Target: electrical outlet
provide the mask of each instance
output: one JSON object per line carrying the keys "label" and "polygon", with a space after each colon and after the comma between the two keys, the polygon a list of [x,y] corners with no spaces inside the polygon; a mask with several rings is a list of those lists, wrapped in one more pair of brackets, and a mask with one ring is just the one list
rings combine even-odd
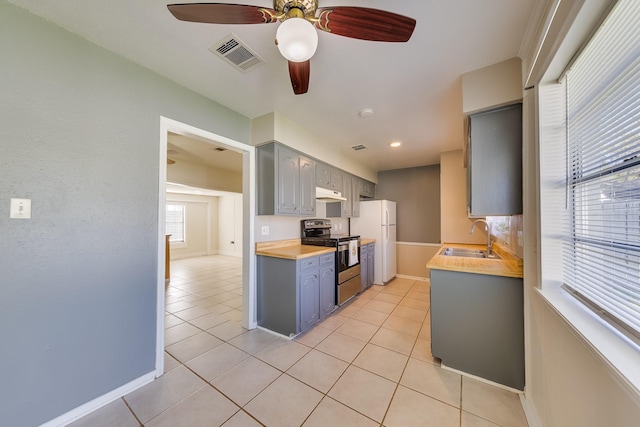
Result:
{"label": "electrical outlet", "polygon": [[269,235],[270,231],[269,226],[263,225],[261,229],[261,233],[264,237],[265,236]]}

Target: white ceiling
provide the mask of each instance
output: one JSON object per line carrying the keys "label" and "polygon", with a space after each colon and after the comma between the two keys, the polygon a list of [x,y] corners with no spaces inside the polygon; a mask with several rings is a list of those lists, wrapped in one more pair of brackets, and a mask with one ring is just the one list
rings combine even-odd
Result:
{"label": "white ceiling", "polygon": [[[463,137],[461,74],[518,56],[530,20],[536,23],[540,0],[419,0],[407,1],[373,0],[319,0],[319,6],[359,6],[386,10],[412,17],[418,22],[409,43],[379,43],[345,38],[320,31],[318,50],[312,59],[309,92],[304,95],[294,95],[290,85],[286,60],[281,57],[274,43],[277,25],[220,25],[189,23],[176,20],[165,7],[170,1],[148,0],[8,0],[105,48],[131,60],[251,118],[277,111],[313,133],[342,148],[363,144],[369,148],[353,154],[376,171],[439,163],[439,152],[461,148]],[[232,32],[267,62],[244,74],[209,51],[209,47]],[[235,0],[223,2],[273,7],[273,2],[267,0]],[[374,109],[374,116],[361,119],[357,113],[364,108]],[[391,151],[387,144],[395,140],[403,141],[402,148]]]}
{"label": "white ceiling", "polygon": [[[168,159],[178,162],[184,161],[192,163],[201,164],[216,169],[220,169],[238,173],[242,173],[242,154],[230,149],[225,149],[223,146],[212,141],[203,141],[169,132],[167,140]],[[225,151],[218,151],[222,149]]]}

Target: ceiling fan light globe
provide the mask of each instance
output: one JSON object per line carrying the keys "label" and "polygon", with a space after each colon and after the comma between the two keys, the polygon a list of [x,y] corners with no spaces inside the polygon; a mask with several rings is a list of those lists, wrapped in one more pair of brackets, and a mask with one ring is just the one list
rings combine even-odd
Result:
{"label": "ceiling fan light globe", "polygon": [[318,40],[317,31],[310,22],[303,18],[292,17],[282,22],[278,28],[276,36],[277,40],[277,45],[280,52],[287,60],[294,62],[304,62],[310,59],[314,54],[317,48]]}

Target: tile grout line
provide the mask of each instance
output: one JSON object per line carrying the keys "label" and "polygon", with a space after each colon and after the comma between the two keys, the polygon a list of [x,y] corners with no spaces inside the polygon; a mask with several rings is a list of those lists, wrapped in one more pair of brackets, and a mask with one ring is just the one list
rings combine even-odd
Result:
{"label": "tile grout line", "polygon": [[[413,340],[413,343],[408,355],[371,342],[371,339],[383,328],[395,333],[402,333],[402,331],[398,331],[384,327],[384,323],[386,323],[393,314],[396,309],[401,306],[410,309],[419,310],[421,309],[405,305],[401,305],[401,302],[408,298],[418,301],[424,301],[413,298],[407,296],[415,284],[415,283],[407,289],[401,297],[400,301],[396,303],[391,303],[396,307],[389,313],[372,310],[386,315],[384,321],[380,324],[371,323],[363,320],[352,317],[364,308],[366,304],[359,306],[352,306],[359,308],[350,316],[346,316],[336,313],[334,314],[343,316],[348,319],[334,329],[326,329],[330,333],[325,337],[323,338],[313,346],[298,341],[290,340],[310,349],[300,359],[284,371],[257,357],[253,354],[248,353],[249,356],[278,370],[280,373],[276,378],[263,388],[248,402],[244,405],[240,406],[221,391],[216,388],[213,384],[206,380],[188,367],[188,366],[176,359],[180,364],[184,366],[211,387],[220,393],[232,402],[246,414],[257,421],[259,421],[249,414],[244,408],[274,382],[285,373],[288,377],[301,383],[320,393],[323,396],[306,417],[304,421],[305,423],[318,407],[324,398],[328,398],[333,400],[374,422],[380,425],[382,425],[388,414],[388,412],[399,387],[403,376],[411,359],[419,339],[422,328],[426,327],[425,322],[431,307],[428,308],[424,319],[420,322],[422,325],[416,336],[405,334],[411,336]],[[336,358],[338,360],[342,360],[332,355],[316,348],[336,332],[352,339],[359,340],[351,335],[347,335],[337,330],[350,319],[351,319],[371,325],[376,327],[375,331],[371,337],[366,341],[362,341],[364,345],[353,358],[342,373],[329,389],[325,393],[306,383],[292,376],[287,371],[307,354],[311,351],[315,350],[330,357]],[[395,382],[395,387],[384,414],[381,421],[379,423],[368,416],[343,403],[332,398],[329,394],[337,384],[351,365],[366,372],[374,375],[380,378],[390,381]],[[399,378],[398,381],[393,381],[377,373],[358,366],[353,363],[362,353],[369,344],[395,353],[407,357],[407,361],[405,363]],[[173,313],[167,313],[177,317],[201,331],[218,339],[220,339],[212,333],[195,325],[190,322],[206,315],[205,314],[189,321],[181,318]],[[229,341],[247,332],[246,331],[228,340],[221,339],[221,341],[228,344],[241,351],[245,351],[241,348],[237,347],[233,344],[229,343]],[[388,301],[380,300],[376,300],[375,297],[367,298],[369,302],[374,300],[389,303]],[[395,316],[403,319],[417,321],[412,318],[395,315]],[[461,421],[462,405],[460,401],[460,419]],[[182,290],[190,295],[196,295],[195,293],[191,293],[186,290]],[[232,322],[231,318],[222,323],[224,324]],[[171,345],[176,344],[191,337],[187,337]],[[424,395],[435,400],[439,400],[430,396]],[[321,322],[315,326],[322,327]],[[207,299],[211,297],[203,297],[200,299]],[[413,390],[421,394],[424,394],[417,390]],[[389,293],[389,295],[400,295]],[[171,353],[167,352],[172,358]],[[224,292],[233,292],[232,290]],[[216,303],[220,305],[225,303]],[[376,296],[380,293],[381,292],[377,292]],[[415,359],[421,361],[423,360],[417,359]],[[419,292],[419,290],[414,291]]]}

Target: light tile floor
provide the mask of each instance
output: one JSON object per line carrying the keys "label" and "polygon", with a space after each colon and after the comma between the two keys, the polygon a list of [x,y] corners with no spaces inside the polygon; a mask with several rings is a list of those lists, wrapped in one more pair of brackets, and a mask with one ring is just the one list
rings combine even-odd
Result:
{"label": "light tile floor", "polygon": [[72,427],[155,426],[296,427],[361,426],[410,427],[526,427],[527,423],[517,395],[496,387],[442,369],[430,351],[429,283],[397,278],[385,286],[374,286],[342,307],[305,334],[289,340],[258,329],[248,331],[241,326],[242,310],[241,260],[233,257],[214,256],[172,261],[171,281],[166,290],[165,376],[73,423]]}

